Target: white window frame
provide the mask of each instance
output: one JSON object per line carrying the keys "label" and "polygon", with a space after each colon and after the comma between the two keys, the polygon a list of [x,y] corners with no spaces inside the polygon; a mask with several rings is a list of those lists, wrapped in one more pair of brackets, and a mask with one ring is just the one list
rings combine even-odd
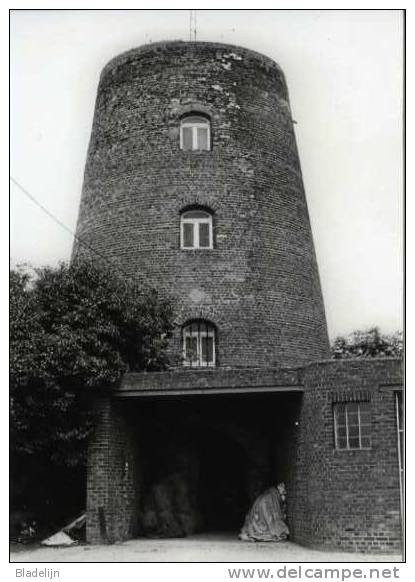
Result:
{"label": "white window frame", "polygon": [[[368,446],[362,446],[362,439],[361,416],[361,404],[370,404],[367,402],[356,402],[338,402],[334,403],[333,411],[334,423],[335,446],[336,450],[342,451],[353,450],[367,450],[371,449],[371,444]],[[357,403],[357,413],[359,433],[359,447],[351,447],[349,443],[349,438],[350,426],[348,416],[348,405]],[[345,413],[346,443],[346,447],[340,447],[338,429],[338,405],[345,405]],[[371,441],[371,435],[369,435],[370,443]]]}
{"label": "white window frame", "polygon": [[[197,211],[205,213],[205,217],[197,217],[185,216],[190,214],[195,211],[189,210],[189,211],[182,213],[180,222],[181,240],[181,248],[185,250],[193,250],[195,249],[208,250],[213,248],[213,239],[212,216],[211,214],[205,211]],[[209,236],[209,246],[200,246],[200,242],[199,229],[200,224],[208,224]],[[193,224],[193,246],[184,246],[184,224]]]}
{"label": "white window frame", "polygon": [[[216,330],[213,325],[201,320],[200,322],[194,321],[186,325],[183,329],[183,358],[184,366],[189,367],[216,367]],[[202,359],[202,338],[209,337],[213,338],[212,345],[212,361],[208,362]],[[186,338],[190,337],[196,337],[197,341],[196,350],[197,361],[192,361],[187,358],[186,349]],[[203,329],[200,329],[192,331],[191,326],[199,323]]]}
{"label": "white window frame", "polygon": [[[180,126],[180,149],[186,151],[211,151],[211,140],[210,123],[209,119],[208,119],[196,114],[188,116],[182,119]],[[204,149],[198,147],[198,140],[197,136],[198,132],[198,128],[207,128],[207,148],[202,148]],[[191,150],[184,150],[184,145],[183,132],[184,128],[190,128],[192,132],[192,146]],[[198,117],[204,120],[199,122],[186,121],[187,118],[191,118],[194,117]]]}

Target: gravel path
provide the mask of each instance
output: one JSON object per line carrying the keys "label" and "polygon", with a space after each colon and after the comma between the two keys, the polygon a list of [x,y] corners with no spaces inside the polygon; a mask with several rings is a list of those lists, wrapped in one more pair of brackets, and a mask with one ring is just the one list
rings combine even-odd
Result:
{"label": "gravel path", "polygon": [[69,547],[51,548],[41,546],[33,548],[27,546],[11,553],[11,562],[401,562],[401,555],[381,554],[364,554],[320,551],[302,547],[292,542],[272,543],[257,543],[241,542],[228,536],[213,536],[203,535],[182,539],[156,540],[141,539],[131,540],[119,544],[95,546],[82,545]]}

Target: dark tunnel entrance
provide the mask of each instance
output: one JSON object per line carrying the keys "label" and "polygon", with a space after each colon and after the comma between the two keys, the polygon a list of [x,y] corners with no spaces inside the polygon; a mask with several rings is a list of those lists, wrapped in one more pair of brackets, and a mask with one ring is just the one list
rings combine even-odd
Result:
{"label": "dark tunnel entrance", "polygon": [[292,462],[296,436],[296,425],[301,397],[299,393],[263,394],[148,398],[128,402],[126,413],[135,432],[137,464],[137,535],[149,537],[179,537],[204,532],[238,532],[252,503],[264,490],[280,481],[285,481],[289,490],[292,479]]}

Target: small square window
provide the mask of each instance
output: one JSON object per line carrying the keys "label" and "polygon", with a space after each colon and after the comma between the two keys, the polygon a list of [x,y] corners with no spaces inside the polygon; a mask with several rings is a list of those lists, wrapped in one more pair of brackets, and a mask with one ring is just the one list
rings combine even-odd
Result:
{"label": "small square window", "polygon": [[180,148],[183,150],[210,150],[210,122],[206,117],[195,115],[185,116],[181,121],[180,132]]}
{"label": "small square window", "polygon": [[198,210],[184,212],[181,216],[181,247],[185,249],[209,249],[213,248],[212,219],[212,215],[207,212]]}
{"label": "small square window", "polygon": [[333,408],[335,435],[335,443],[336,449],[342,450],[346,450],[370,448],[371,444],[370,404],[367,402],[351,402],[349,403],[338,403],[334,404]]}

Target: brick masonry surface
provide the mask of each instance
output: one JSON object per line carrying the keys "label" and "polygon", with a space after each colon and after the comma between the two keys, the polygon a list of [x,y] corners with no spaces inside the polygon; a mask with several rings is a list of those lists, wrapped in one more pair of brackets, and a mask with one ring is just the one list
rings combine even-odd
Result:
{"label": "brick masonry surface", "polygon": [[[348,550],[389,551],[400,549],[402,534],[400,518],[400,504],[395,392],[402,388],[402,373],[400,360],[374,360],[346,360],[312,364],[302,370],[302,381],[305,389],[300,416],[295,466],[296,478],[294,502],[292,509],[292,532],[295,540],[303,544]],[[372,445],[369,450],[335,450],[334,442],[333,402],[361,399],[369,400],[371,408],[371,431]]]}
{"label": "brick masonry surface", "polygon": [[[299,408],[290,421],[291,429],[285,433],[284,442],[276,444],[284,449],[287,458],[284,475],[289,493],[288,516],[291,539],[304,545],[350,551],[392,552],[401,549],[401,528],[395,402],[395,391],[401,389],[402,381],[401,363],[397,360],[374,360],[321,361],[296,370],[256,370],[254,384],[251,371],[228,371],[224,374],[205,374],[201,382],[193,372],[194,385],[210,386],[227,388],[238,377],[240,384],[250,385],[253,392],[258,385],[273,382],[275,386],[295,382],[304,389]],[[99,507],[104,515],[108,539],[113,541],[131,538],[133,517],[140,500],[139,480],[134,475],[137,459],[137,443],[125,416],[131,400],[119,401],[120,391],[108,396],[101,409],[97,432],[91,442],[88,488],[88,533],[90,542],[101,541]],[[368,399],[371,405],[371,427],[372,447],[368,450],[338,451],[334,445],[333,402]],[[166,378],[166,388],[174,389],[178,384],[171,381],[172,373],[160,374],[134,374],[124,380],[130,391],[130,398],[151,386],[159,387],[162,376]],[[230,410],[229,423],[234,418]]]}
{"label": "brick masonry surface", "polygon": [[137,393],[145,392],[149,394],[156,394],[160,392],[167,392],[177,391],[183,394],[200,389],[208,392],[215,390],[231,391],[236,389],[247,390],[276,389],[274,388],[302,390],[297,369],[286,370],[276,369],[220,369],[202,369],[198,370],[186,369],[147,374],[137,373],[125,374],[117,393],[120,396]]}
{"label": "brick masonry surface", "polygon": [[133,428],[126,423],[125,418],[118,406],[109,396],[104,396],[95,401],[96,429],[89,443],[87,479],[87,540],[91,543],[111,543],[125,539],[130,539],[134,534],[134,525],[137,508],[137,497],[136,487],[138,482],[137,467],[137,446],[134,436]]}
{"label": "brick masonry surface", "polygon": [[[217,368],[210,370],[171,370],[161,373],[126,375],[117,390],[96,400],[96,429],[90,441],[88,465],[87,537],[91,543],[119,541],[137,535],[145,481],[144,449],[150,459],[152,448],[139,419],[156,439],[153,417],[145,418],[146,411],[161,412],[156,403],[170,401],[182,423],[186,422],[183,400],[199,390],[202,398],[217,398],[218,419],[207,416],[200,401],[190,411],[191,423],[200,418],[230,439],[238,437],[245,449],[252,488],[273,466],[261,449],[266,440],[288,489],[288,518],[292,539],[306,545],[357,551],[394,551],[400,548],[401,533],[398,460],[394,397],[402,382],[400,363],[394,360],[328,361],[329,347],[322,296],[285,78],[279,66],[267,57],[243,48],[214,43],[176,41],[147,45],[116,57],[104,69],[100,78],[76,235],[118,268],[175,300],[177,326],[171,342],[172,356],[181,355],[181,327],[191,319],[209,319],[217,328]],[[371,402],[372,447],[367,450],[338,451],[334,445],[333,403],[361,399]],[[191,207],[207,208],[213,215],[213,250],[180,250],[180,214]],[[212,151],[181,151],[179,144],[180,119],[190,112],[210,117]],[[258,395],[252,427],[245,420],[248,393]],[[86,245],[74,245],[74,261],[87,253]],[[270,426],[261,427],[261,405]],[[143,406],[148,395],[155,403],[153,408]],[[238,401],[229,401],[231,391],[239,391]],[[175,416],[168,422],[174,437]],[[275,388],[276,395],[259,394]],[[275,426],[271,419],[275,405]]]}
{"label": "brick masonry surface", "polygon": [[[295,365],[328,356],[328,338],[318,272],[285,79],[281,69],[271,60],[247,49],[212,43],[167,42],[144,46],[117,57],[107,65],[101,76],[86,167],[77,233],[82,240],[130,274],[153,286],[162,294],[173,297],[177,306],[177,328],[171,347],[175,354],[181,354],[181,326],[191,319],[202,318],[211,321],[218,329],[217,358],[220,366],[280,366]],[[195,204],[213,212],[214,248],[210,250],[180,250],[180,213]],[[203,113],[211,117],[212,151],[181,151],[179,144],[180,117],[189,112]],[[74,258],[86,252],[86,247],[76,246]]]}

